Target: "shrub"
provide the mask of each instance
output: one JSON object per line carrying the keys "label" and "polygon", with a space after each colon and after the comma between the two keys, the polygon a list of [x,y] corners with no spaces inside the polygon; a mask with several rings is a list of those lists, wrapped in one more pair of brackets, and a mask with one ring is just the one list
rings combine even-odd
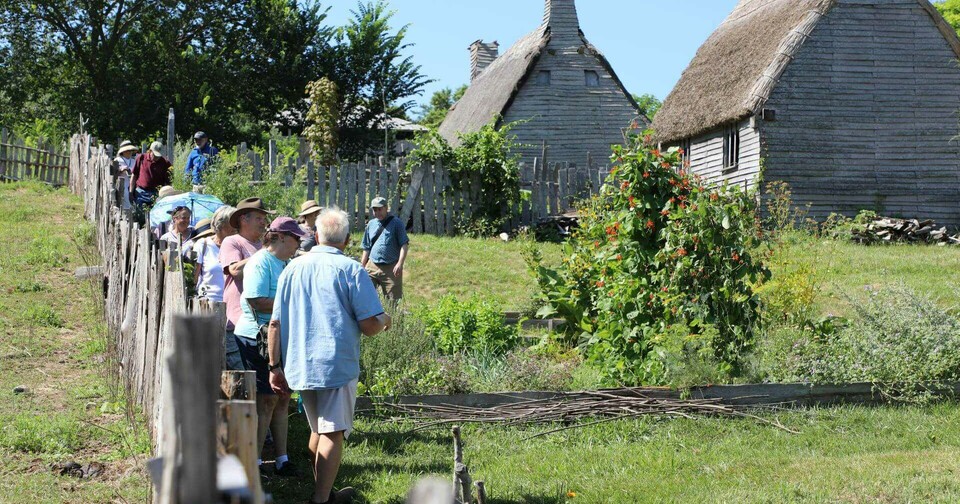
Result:
{"label": "shrub", "polygon": [[773,377],[780,379],[798,379],[815,383],[873,382],[887,397],[907,401],[923,401],[933,398],[936,387],[960,380],[960,318],[938,307],[932,299],[901,286],[897,286],[869,292],[865,297],[850,300],[858,317],[848,324],[837,326],[831,319],[788,335],[794,338],[779,342],[782,362]]}
{"label": "shrub", "polygon": [[611,379],[623,384],[664,383],[667,371],[663,359],[664,349],[657,337],[677,324],[693,335],[710,335],[709,347],[723,373],[738,374],[743,356],[750,348],[760,324],[760,301],[753,287],[770,275],[757,256],[760,236],[754,193],[729,186],[709,187],[680,169],[680,149],[662,152],[650,146],[648,137],[627,148],[615,145],[612,159],[616,164],[600,193],[580,210],[580,226],[566,246],[564,260],[556,271],[533,262],[540,288],[548,305],[539,315],[558,315],[566,319],[573,336],[578,336],[587,357]]}
{"label": "shrub", "polygon": [[459,224],[460,231],[467,231],[476,236],[492,236],[501,227],[508,212],[520,201],[521,195],[520,187],[519,154],[514,152],[518,146],[516,136],[509,132],[518,122],[496,126],[498,118],[485,125],[478,132],[460,135],[460,145],[454,150],[435,130],[417,136],[412,166],[420,162],[431,163],[441,163],[448,168],[454,188],[460,190],[470,188],[475,190],[471,195],[477,203],[477,208],[468,221]]}
{"label": "shrub", "polygon": [[476,296],[464,301],[459,301],[453,296],[445,296],[433,307],[426,307],[421,310],[420,315],[424,322],[427,334],[431,336],[437,349],[442,353],[448,355],[469,351],[482,354],[501,355],[514,348],[519,343],[519,328],[515,325],[506,325],[500,307],[489,300]]}

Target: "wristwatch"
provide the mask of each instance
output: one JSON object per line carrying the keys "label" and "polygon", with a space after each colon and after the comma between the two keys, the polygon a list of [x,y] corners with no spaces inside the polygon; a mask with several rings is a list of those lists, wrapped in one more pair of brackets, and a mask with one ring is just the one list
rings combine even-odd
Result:
{"label": "wristwatch", "polygon": [[272,371],[279,368],[282,368],[282,363],[283,362],[271,365],[268,364],[268,371]]}

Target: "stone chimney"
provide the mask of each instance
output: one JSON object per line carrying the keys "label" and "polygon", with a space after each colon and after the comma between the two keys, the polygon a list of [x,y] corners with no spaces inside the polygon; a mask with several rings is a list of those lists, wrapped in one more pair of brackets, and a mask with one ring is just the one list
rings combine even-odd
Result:
{"label": "stone chimney", "polygon": [[578,36],[580,27],[575,2],[575,0],[545,0],[545,8],[543,21],[543,25],[549,27],[553,36]]}
{"label": "stone chimney", "polygon": [[470,56],[470,63],[471,69],[470,78],[471,82],[490,64],[499,56],[499,45],[497,41],[489,43],[485,43],[481,40],[477,40],[469,46]]}

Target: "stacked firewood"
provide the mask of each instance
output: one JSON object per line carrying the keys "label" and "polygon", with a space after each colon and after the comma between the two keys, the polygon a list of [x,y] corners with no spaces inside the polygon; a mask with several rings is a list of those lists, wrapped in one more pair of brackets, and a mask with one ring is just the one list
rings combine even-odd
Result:
{"label": "stacked firewood", "polygon": [[960,235],[949,235],[946,227],[938,227],[933,220],[902,219],[886,217],[878,217],[863,227],[853,229],[851,239],[859,244],[871,244],[889,242],[929,243],[944,244],[960,244]]}

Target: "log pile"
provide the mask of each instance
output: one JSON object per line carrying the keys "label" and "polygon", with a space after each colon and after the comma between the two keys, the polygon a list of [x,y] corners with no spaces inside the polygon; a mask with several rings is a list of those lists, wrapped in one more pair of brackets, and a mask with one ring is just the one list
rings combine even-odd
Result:
{"label": "log pile", "polygon": [[862,228],[853,228],[851,238],[855,243],[866,244],[891,243],[895,242],[949,244],[953,245],[960,244],[960,235],[949,235],[946,227],[938,227],[933,220],[902,219],[886,217],[877,217]]}
{"label": "log pile", "polygon": [[773,420],[756,415],[757,408],[724,404],[718,399],[680,399],[647,395],[641,389],[624,388],[620,389],[566,393],[559,393],[550,398],[522,401],[486,408],[446,405],[378,404],[378,410],[398,421],[414,421],[414,431],[451,424],[467,423],[513,425],[530,425],[558,423],[563,426],[533,435],[527,439],[542,436],[561,431],[622,419],[653,415],[693,418],[709,416],[717,417],[746,418],[793,433],[794,431]]}

